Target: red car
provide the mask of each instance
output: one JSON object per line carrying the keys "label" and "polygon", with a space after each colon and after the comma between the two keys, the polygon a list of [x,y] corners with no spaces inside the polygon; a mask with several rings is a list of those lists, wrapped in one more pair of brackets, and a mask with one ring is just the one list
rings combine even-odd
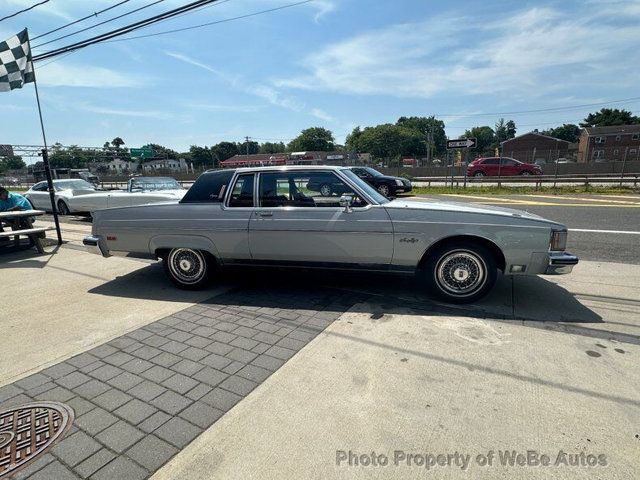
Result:
{"label": "red car", "polygon": [[535,164],[524,163],[509,157],[483,157],[475,160],[470,163],[467,168],[467,175],[475,177],[492,176],[506,176],[529,175],[541,175],[542,171],[541,167]]}

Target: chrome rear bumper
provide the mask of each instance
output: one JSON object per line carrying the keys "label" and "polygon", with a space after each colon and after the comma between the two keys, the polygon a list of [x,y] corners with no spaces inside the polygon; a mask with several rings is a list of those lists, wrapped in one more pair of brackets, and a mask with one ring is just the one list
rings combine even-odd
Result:
{"label": "chrome rear bumper", "polygon": [[103,243],[101,237],[97,236],[90,235],[83,239],[83,244],[88,252],[100,255],[104,257],[110,257],[110,255]]}
{"label": "chrome rear bumper", "polygon": [[549,263],[547,268],[545,274],[549,275],[553,275],[566,274],[571,273],[573,266],[577,264],[579,260],[577,256],[570,254],[566,252],[559,252],[555,253],[551,253],[549,259]]}

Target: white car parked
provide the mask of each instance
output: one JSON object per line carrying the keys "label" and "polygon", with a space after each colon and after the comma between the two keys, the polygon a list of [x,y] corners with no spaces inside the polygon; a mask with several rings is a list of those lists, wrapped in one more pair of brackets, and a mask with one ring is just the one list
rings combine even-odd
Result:
{"label": "white car parked", "polygon": [[[129,180],[127,190],[98,190],[90,183],[80,179],[62,180],[54,180],[55,200],[58,212],[63,215],[74,213],[91,213],[100,209],[115,207],[143,205],[152,203],[178,201],[187,193],[175,179],[168,177],[134,177]],[[52,210],[46,180],[34,185],[25,193],[25,197],[29,200],[35,209]]]}

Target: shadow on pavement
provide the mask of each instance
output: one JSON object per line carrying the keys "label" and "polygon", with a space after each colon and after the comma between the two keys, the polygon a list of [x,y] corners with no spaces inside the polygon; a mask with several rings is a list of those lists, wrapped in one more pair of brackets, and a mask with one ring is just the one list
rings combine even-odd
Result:
{"label": "shadow on pavement", "polygon": [[[430,296],[417,278],[371,273],[333,271],[255,268],[251,269],[228,269],[218,272],[219,279],[211,284],[210,289],[222,286],[234,288],[258,288],[280,293],[298,290],[302,296],[305,290],[331,289],[351,292],[373,298],[383,307],[386,303],[392,306],[402,305],[416,310],[435,311],[452,315],[511,320],[529,320],[590,323],[603,321],[601,317],[577,301],[573,294],[556,284],[537,277],[522,277],[514,280],[510,277],[500,276],[495,289],[484,299],[471,305],[450,305],[439,301]],[[140,269],[91,289],[88,293],[148,300],[183,301],[189,292],[177,289],[164,274],[160,262]],[[523,289],[532,304],[522,308],[517,304],[513,305],[513,290]]]}

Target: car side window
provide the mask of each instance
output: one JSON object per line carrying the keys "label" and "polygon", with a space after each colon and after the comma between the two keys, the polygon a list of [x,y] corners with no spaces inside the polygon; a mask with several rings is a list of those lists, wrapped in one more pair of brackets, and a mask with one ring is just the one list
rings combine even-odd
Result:
{"label": "car side window", "polygon": [[34,185],[35,186],[31,189],[34,191],[38,191],[38,192],[47,190],[47,183],[45,182],[41,182],[41,183]]}
{"label": "car side window", "polygon": [[514,160],[506,158],[504,158],[501,160],[501,164],[503,165],[507,165],[512,166],[518,164]]}
{"label": "car side window", "polygon": [[255,174],[247,174],[238,176],[230,196],[229,203],[229,207],[254,207],[253,197],[254,183]]}
{"label": "car side window", "polygon": [[362,178],[367,178],[372,176],[364,169],[356,168],[358,169],[353,169],[353,172],[357,175]]}
{"label": "car side window", "polygon": [[223,202],[224,196],[228,185],[235,172],[234,170],[224,170],[215,172],[205,173],[200,176],[187,192],[180,203],[219,203]]}
{"label": "car side window", "polygon": [[484,165],[496,165],[499,163],[499,159],[497,158],[490,158],[492,159],[488,159],[481,163]]}
{"label": "car side window", "polygon": [[332,172],[310,172],[295,172],[265,173],[260,175],[260,184],[259,188],[260,206],[269,208],[278,207],[307,207],[311,208],[322,207],[340,207],[340,196],[345,195],[353,196],[352,207],[364,207],[366,203],[353,189]]}

